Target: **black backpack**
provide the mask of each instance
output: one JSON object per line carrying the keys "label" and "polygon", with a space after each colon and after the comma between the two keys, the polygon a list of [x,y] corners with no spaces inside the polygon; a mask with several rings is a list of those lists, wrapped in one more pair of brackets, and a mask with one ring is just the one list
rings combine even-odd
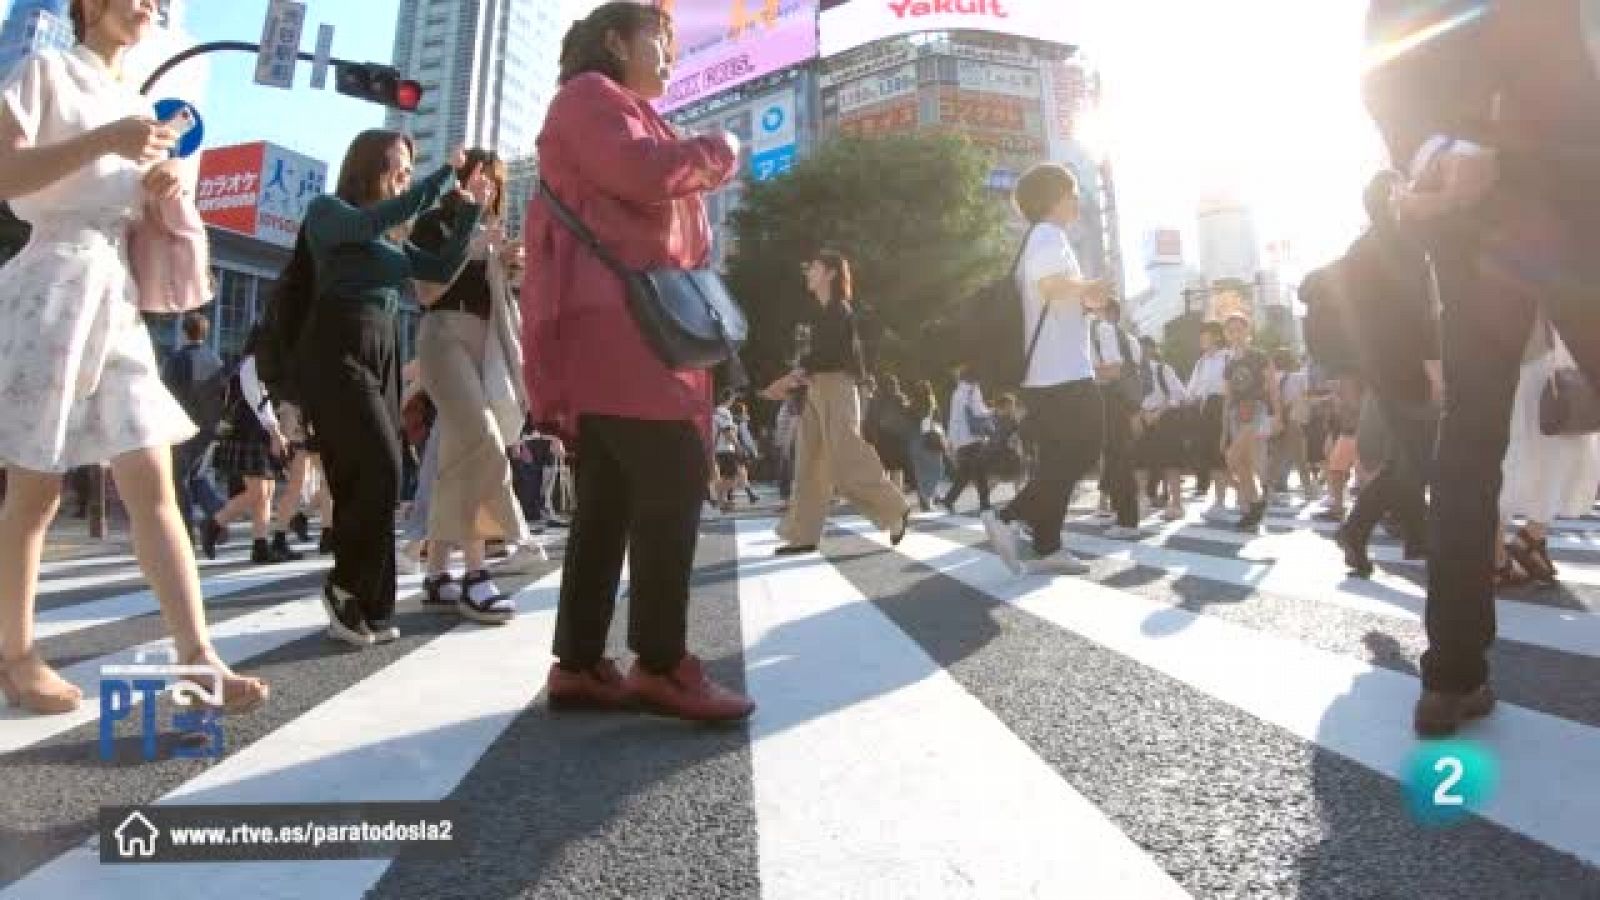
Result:
{"label": "black backpack", "polygon": [[1309,273],[1299,289],[1299,297],[1306,310],[1303,322],[1303,332],[1309,354],[1325,377],[1335,379],[1348,377],[1359,372],[1361,363],[1352,314],[1348,304],[1343,279],[1343,261]]}
{"label": "black backpack", "polygon": [[279,400],[299,404],[304,400],[294,377],[296,353],[308,314],[316,297],[315,266],[303,227],[298,235],[291,260],[280,275],[255,325],[249,342],[253,347],[258,377],[271,395]]}
{"label": "black backpack", "polygon": [[229,366],[221,366],[208,378],[199,381],[194,378],[193,348],[188,346],[179,349],[171,363],[170,389],[184,411],[202,433],[215,434],[227,415],[232,371]]}
{"label": "black backpack", "polygon": [[970,298],[960,320],[963,357],[981,383],[999,391],[1019,386],[1025,379],[1042,332],[1044,315],[1033,325],[1032,338],[1028,338],[1024,299],[1017,283],[1018,270],[1033,232],[1031,228],[1021,243],[1005,277],[992,282]]}

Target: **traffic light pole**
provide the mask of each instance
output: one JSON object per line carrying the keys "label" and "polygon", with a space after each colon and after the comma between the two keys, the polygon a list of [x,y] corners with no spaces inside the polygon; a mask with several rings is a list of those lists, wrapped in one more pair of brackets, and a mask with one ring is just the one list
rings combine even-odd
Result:
{"label": "traffic light pole", "polygon": [[[235,51],[259,54],[261,47],[257,44],[240,41],[220,41],[196,45],[163,62],[146,81],[140,90],[140,94],[148,94],[157,82],[175,67],[193,58],[213,52],[228,51]],[[349,66],[360,65],[354,61],[331,57],[327,60],[330,66]],[[300,61],[317,62],[317,56],[301,51],[297,56]]]}

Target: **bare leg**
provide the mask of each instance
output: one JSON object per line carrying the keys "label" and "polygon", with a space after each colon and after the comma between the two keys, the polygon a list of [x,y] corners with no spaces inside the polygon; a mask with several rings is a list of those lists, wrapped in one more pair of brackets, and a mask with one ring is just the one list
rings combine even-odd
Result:
{"label": "bare leg", "polygon": [[269,519],[272,503],[272,498],[275,485],[270,479],[247,478],[245,496],[252,525],[252,535],[255,540],[266,540],[269,536]]}
{"label": "bare leg", "polygon": [[116,458],[111,465],[113,476],[129,515],[135,553],[157,599],[181,661],[206,663],[218,669],[225,679],[225,694],[232,697],[265,696],[266,686],[257,680],[236,676],[211,646],[203,612],[203,599],[195,558],[178,511],[171,476],[171,454],[166,447],[138,450]]}
{"label": "bare leg", "polygon": [[[6,489],[0,508],[0,655],[7,664],[34,652],[34,614],[40,560],[49,526],[58,510],[63,481],[59,474],[38,472],[12,467],[7,470]],[[81,700],[82,692],[48,668],[42,666],[17,666],[9,670],[13,685],[23,693],[40,692],[56,695],[72,705]]]}
{"label": "bare leg", "polygon": [[483,571],[486,565],[486,542],[482,540],[467,541],[460,545],[463,554],[465,567],[468,573]]}
{"label": "bare leg", "polygon": [[286,530],[289,522],[299,510],[302,504],[304,487],[308,476],[309,466],[308,454],[302,451],[294,456],[289,468],[285,489],[278,502],[274,519],[274,523],[279,530]]}

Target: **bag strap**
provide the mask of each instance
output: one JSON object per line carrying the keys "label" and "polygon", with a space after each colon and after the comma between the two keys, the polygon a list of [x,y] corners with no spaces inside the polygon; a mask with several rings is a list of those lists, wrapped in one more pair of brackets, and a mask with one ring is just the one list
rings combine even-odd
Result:
{"label": "bag strap", "polygon": [[[1026,351],[1022,369],[1022,379],[1026,381],[1041,337],[1044,325],[1049,313],[1051,302],[1048,297],[1041,297],[1042,302],[1040,314],[1034,328]],[[1028,246],[1039,224],[1035,223],[1028,230],[1012,264],[1010,278],[1015,282]],[[1023,285],[1022,296],[1026,297],[1026,285]]]}
{"label": "bag strap", "polygon": [[558,198],[546,181],[540,179],[538,185],[538,193],[547,203],[557,218],[589,249],[604,263],[625,280],[632,277],[634,273],[606,248],[576,214]]}

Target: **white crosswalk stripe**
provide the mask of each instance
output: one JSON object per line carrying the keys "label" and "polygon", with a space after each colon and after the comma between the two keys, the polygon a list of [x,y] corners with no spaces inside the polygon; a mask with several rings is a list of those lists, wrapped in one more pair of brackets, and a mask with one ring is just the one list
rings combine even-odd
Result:
{"label": "white crosswalk stripe", "polygon": [[[316,590],[327,559],[250,568],[237,547],[201,571],[218,651],[236,667],[274,679],[274,703],[229,727],[227,754],[209,764],[100,762],[96,755],[99,669],[153,645],[157,607],[130,557],[83,558],[45,566],[36,628],[42,654],[89,695],[81,710],[61,717],[0,712],[0,898],[728,896],[774,898],[943,898],[1359,895],[1600,896],[1600,779],[1600,614],[1507,591],[1496,602],[1501,645],[1539,677],[1512,671],[1498,711],[1462,733],[1495,755],[1502,786],[1465,826],[1435,835],[1412,823],[1399,789],[1416,742],[1408,721],[1419,686],[1412,659],[1380,658],[1360,649],[1363,638],[1412,653],[1422,639],[1420,566],[1347,580],[1336,549],[1305,509],[1272,517],[1259,537],[1190,519],[1153,528],[1139,542],[1105,540],[1088,517],[1069,521],[1066,544],[1095,562],[1089,577],[1011,576],[987,551],[976,519],[925,515],[898,549],[863,520],[838,517],[819,557],[776,558],[772,519],[738,515],[705,526],[696,595],[719,612],[691,623],[690,650],[711,646],[761,707],[743,729],[698,729],[628,714],[548,715],[541,699],[560,586],[559,553],[516,582],[519,616],[499,629],[423,613],[415,601],[420,575],[400,579],[402,643],[355,653],[327,642]],[[459,801],[477,827],[466,858],[101,866],[95,820],[99,806]],[[1570,521],[1552,541],[1575,592],[1600,584],[1600,543],[1591,522]],[[1186,817],[1206,779],[1218,779],[1228,810],[1255,825]],[[1257,758],[1286,783],[1260,784],[1220,763],[1219,747]],[[1449,865],[1400,864],[1407,843],[1451,856]],[[1111,774],[1120,755],[1150,767],[1148,784]],[[629,597],[623,590],[611,649],[623,652]],[[1189,729],[1203,754],[1172,744]],[[1385,544],[1373,557],[1396,565],[1399,551]],[[637,846],[690,847],[650,857]]]}

